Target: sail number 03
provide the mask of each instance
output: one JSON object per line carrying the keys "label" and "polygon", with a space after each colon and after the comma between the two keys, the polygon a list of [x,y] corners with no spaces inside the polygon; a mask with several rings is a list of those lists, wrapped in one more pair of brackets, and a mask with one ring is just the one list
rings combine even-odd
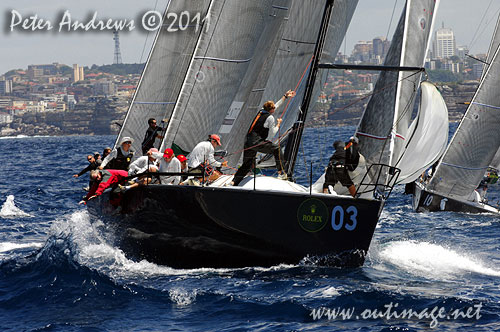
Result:
{"label": "sail number 03", "polygon": [[[349,206],[344,212],[344,208],[341,206],[335,206],[332,211],[331,222],[332,228],[336,231],[340,230],[343,226],[347,231],[352,231],[356,228],[357,224],[357,218],[358,212],[356,206]],[[344,221],[345,217],[349,219]],[[347,212],[347,216],[346,213],[344,213]]]}

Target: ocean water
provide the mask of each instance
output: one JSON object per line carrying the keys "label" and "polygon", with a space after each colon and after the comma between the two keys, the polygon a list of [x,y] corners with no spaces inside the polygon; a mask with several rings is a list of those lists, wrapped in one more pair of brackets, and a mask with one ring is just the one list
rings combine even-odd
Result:
{"label": "ocean water", "polygon": [[[500,331],[500,218],[495,215],[451,213],[418,214],[412,211],[409,197],[402,195],[404,188],[397,187],[382,213],[365,266],[352,269],[327,268],[305,264],[273,266],[269,268],[209,269],[180,270],[143,261],[131,261],[113,243],[112,236],[100,220],[92,220],[84,207],[78,205],[88,181],[87,175],[77,179],[71,176],[87,166],[86,155],[112,144],[114,140],[112,136],[70,137],[24,137],[0,139],[0,271],[0,331],[430,331]],[[298,172],[308,174],[311,160],[315,177],[319,175],[332,151],[331,144],[335,139],[348,139],[354,128],[307,129],[303,140],[304,150],[297,163]],[[498,201],[498,190],[493,188],[489,201]],[[298,179],[307,185],[308,175]]]}

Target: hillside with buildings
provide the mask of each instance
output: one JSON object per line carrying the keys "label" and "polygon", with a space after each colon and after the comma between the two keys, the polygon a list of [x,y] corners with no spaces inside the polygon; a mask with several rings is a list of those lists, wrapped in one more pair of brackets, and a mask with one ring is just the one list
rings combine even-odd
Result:
{"label": "hillside with buildings", "polygon": [[[143,65],[114,65],[99,67],[85,68],[76,64],[71,67],[63,64],[53,63],[54,64],[31,65],[25,70],[12,70],[4,74],[0,79],[0,136],[22,135],[34,135],[109,134],[116,133],[119,128],[115,123],[122,120],[139,79]],[[113,74],[114,70],[123,74]]]}
{"label": "hillside with buildings", "polygon": [[[69,66],[57,63],[36,65],[30,65],[25,69],[11,70],[0,77],[0,136],[31,135],[74,135],[115,134],[119,129],[118,123],[122,121],[139,80],[144,64],[121,64],[118,57],[113,65],[84,67],[77,65]],[[455,121],[460,119],[466,108],[465,103],[470,101],[476,88],[483,69],[483,63],[475,59],[485,60],[487,55],[481,54],[469,58],[466,46],[456,46],[453,31],[443,28],[436,31],[433,40],[433,46],[425,65],[430,80],[437,83],[449,108],[450,120]],[[330,70],[318,102],[311,113],[310,126],[354,125],[358,123],[378,76],[378,72]],[[350,55],[338,54],[336,62],[341,63],[382,65],[391,42],[382,37],[377,37],[370,41],[360,41],[354,48]]]}
{"label": "hillside with buildings", "polygon": [[[426,72],[429,80],[437,84],[448,107],[450,121],[459,121],[467,107],[466,103],[470,102],[478,85],[483,69],[487,54],[478,54],[470,57],[466,46],[456,46],[455,37],[452,30],[443,27],[435,32],[431,48],[425,63]],[[379,72],[368,71],[330,70],[328,74],[328,80],[321,92],[319,101],[312,113],[312,126],[319,126],[357,125],[371,95]],[[390,45],[389,41],[382,37],[378,37],[370,41],[361,41],[356,44],[350,55],[338,54],[335,63],[340,63],[382,65]]]}

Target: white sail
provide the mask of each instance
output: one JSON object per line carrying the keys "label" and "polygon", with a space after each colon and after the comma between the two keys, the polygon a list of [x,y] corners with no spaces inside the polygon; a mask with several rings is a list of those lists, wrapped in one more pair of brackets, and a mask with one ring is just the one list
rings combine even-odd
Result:
{"label": "white sail", "polygon": [[500,146],[500,98],[498,91],[500,84],[500,62],[499,53],[500,47],[497,47],[490,64],[467,110],[429,184],[428,189],[452,198],[467,200],[477,187],[482,179],[488,167],[494,158]]}
{"label": "white sail", "polygon": [[[396,165],[402,154],[411,134],[410,127],[413,107],[420,81],[422,75],[409,72],[382,72],[376,84],[373,95],[370,100],[358,126],[357,133],[360,140],[360,150],[369,163],[380,163]],[[418,1],[408,0],[393,37],[384,65],[389,66],[412,66],[423,67],[430,40],[435,14],[439,1],[432,0]]]}
{"label": "white sail", "polygon": [[219,132],[225,120],[231,120],[231,127],[221,134],[223,147],[229,151],[234,151],[241,148],[232,137],[244,136],[241,131],[242,126],[240,122],[241,109],[252,88],[254,82],[244,79],[248,75],[252,75],[257,79],[257,75],[253,75],[257,67],[262,64],[263,59],[261,52],[275,54],[269,48],[281,26],[288,8],[288,0],[231,1],[213,0],[209,8],[210,28],[201,34],[187,74],[173,112],[162,147],[166,147],[175,144],[188,152],[199,142],[206,139],[209,134]]}
{"label": "white sail", "polygon": [[[133,147],[136,151],[141,151],[141,144],[148,126],[147,119],[152,118],[157,119],[159,124],[162,119],[170,117],[178,94],[180,90],[199,36],[207,27],[208,21],[203,21],[207,14],[209,0],[170,0],[163,16],[165,24],[158,30],[144,70],[120,132],[116,142],[120,142],[122,137],[127,136],[134,138]],[[173,27],[178,31],[172,32],[167,30],[173,19],[166,18],[169,13],[174,13],[178,14],[183,12],[188,13],[190,18],[194,18],[199,15],[200,20],[192,22],[184,29]]]}
{"label": "white sail", "polygon": [[409,130],[413,135],[408,137],[409,143],[405,148],[402,158],[398,161],[397,166],[401,171],[398,181],[398,183],[409,183],[415,181],[424,171],[438,160],[445,151],[448,141],[448,113],[446,105],[440,93],[434,85],[424,81],[421,85],[421,98],[418,115],[413,121]]}

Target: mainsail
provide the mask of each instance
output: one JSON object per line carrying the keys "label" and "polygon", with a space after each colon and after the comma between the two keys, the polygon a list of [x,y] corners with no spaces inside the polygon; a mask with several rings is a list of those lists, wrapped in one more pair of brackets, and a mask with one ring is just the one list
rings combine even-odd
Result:
{"label": "mainsail", "polygon": [[[147,118],[165,119],[169,118],[172,112],[179,92],[200,35],[206,29],[210,22],[204,19],[207,14],[209,0],[170,0],[163,16],[164,25],[158,30],[144,70],[120,132],[116,142],[120,142],[122,137],[127,136],[134,138],[133,148],[137,151],[141,151],[141,141],[148,127]],[[172,22],[166,16],[170,13],[180,13],[182,12],[189,13],[189,17],[194,18],[199,14],[200,20],[191,23],[184,29],[177,27],[175,32],[169,31],[168,27]]]}
{"label": "mainsail", "polygon": [[[239,113],[254,84],[243,78],[258,66],[256,59],[265,60],[258,52],[269,52],[267,46],[271,44],[280,28],[288,8],[288,0],[231,1],[213,0],[210,7],[210,28],[201,34],[187,74],[170,120],[163,143],[163,148],[175,144],[184,150],[190,151],[199,141],[207,139],[208,134],[219,132],[221,125],[226,122],[229,126],[221,136],[225,148],[230,151],[241,147],[234,144],[236,136],[244,136],[239,129]],[[234,143],[229,146],[227,142]]]}
{"label": "mainsail", "polygon": [[[357,130],[357,134],[360,140],[360,151],[369,164],[374,163],[382,163],[397,166],[411,135],[410,125],[414,103],[421,77],[421,73],[395,72],[388,72],[384,71],[380,75],[371,98],[363,115]],[[434,0],[416,1],[408,0],[395,32],[384,66],[393,66],[422,67],[424,63],[426,54],[430,43],[430,37],[435,15],[439,2]]]}
{"label": "mainsail", "polygon": [[490,63],[476,92],[466,112],[432,178],[427,188],[446,196],[463,200],[468,200],[481,181],[488,167],[491,163],[500,147],[500,102],[500,95],[497,90],[500,85],[500,62],[499,53],[500,47],[497,46]]}
{"label": "mainsail", "polygon": [[[297,119],[306,83],[307,74],[311,63],[319,28],[318,23],[321,19],[324,8],[324,2],[313,0],[307,0],[293,3],[285,30],[281,38],[279,47],[271,69],[262,69],[269,74],[267,82],[258,81],[253,90],[255,96],[248,104],[248,118],[245,122],[249,123],[266,100],[277,100],[289,89],[297,89],[297,96],[286,103],[282,109],[277,110],[278,117],[282,117],[283,122],[278,133],[281,141],[285,138]],[[350,22],[358,2],[357,0],[338,0],[334,3],[322,56],[322,61],[332,61],[337,53]],[[324,82],[328,73],[324,70],[322,79],[316,81],[317,88]],[[264,165],[275,165],[274,158],[270,158]],[[312,100],[316,100],[320,89],[316,89]]]}

